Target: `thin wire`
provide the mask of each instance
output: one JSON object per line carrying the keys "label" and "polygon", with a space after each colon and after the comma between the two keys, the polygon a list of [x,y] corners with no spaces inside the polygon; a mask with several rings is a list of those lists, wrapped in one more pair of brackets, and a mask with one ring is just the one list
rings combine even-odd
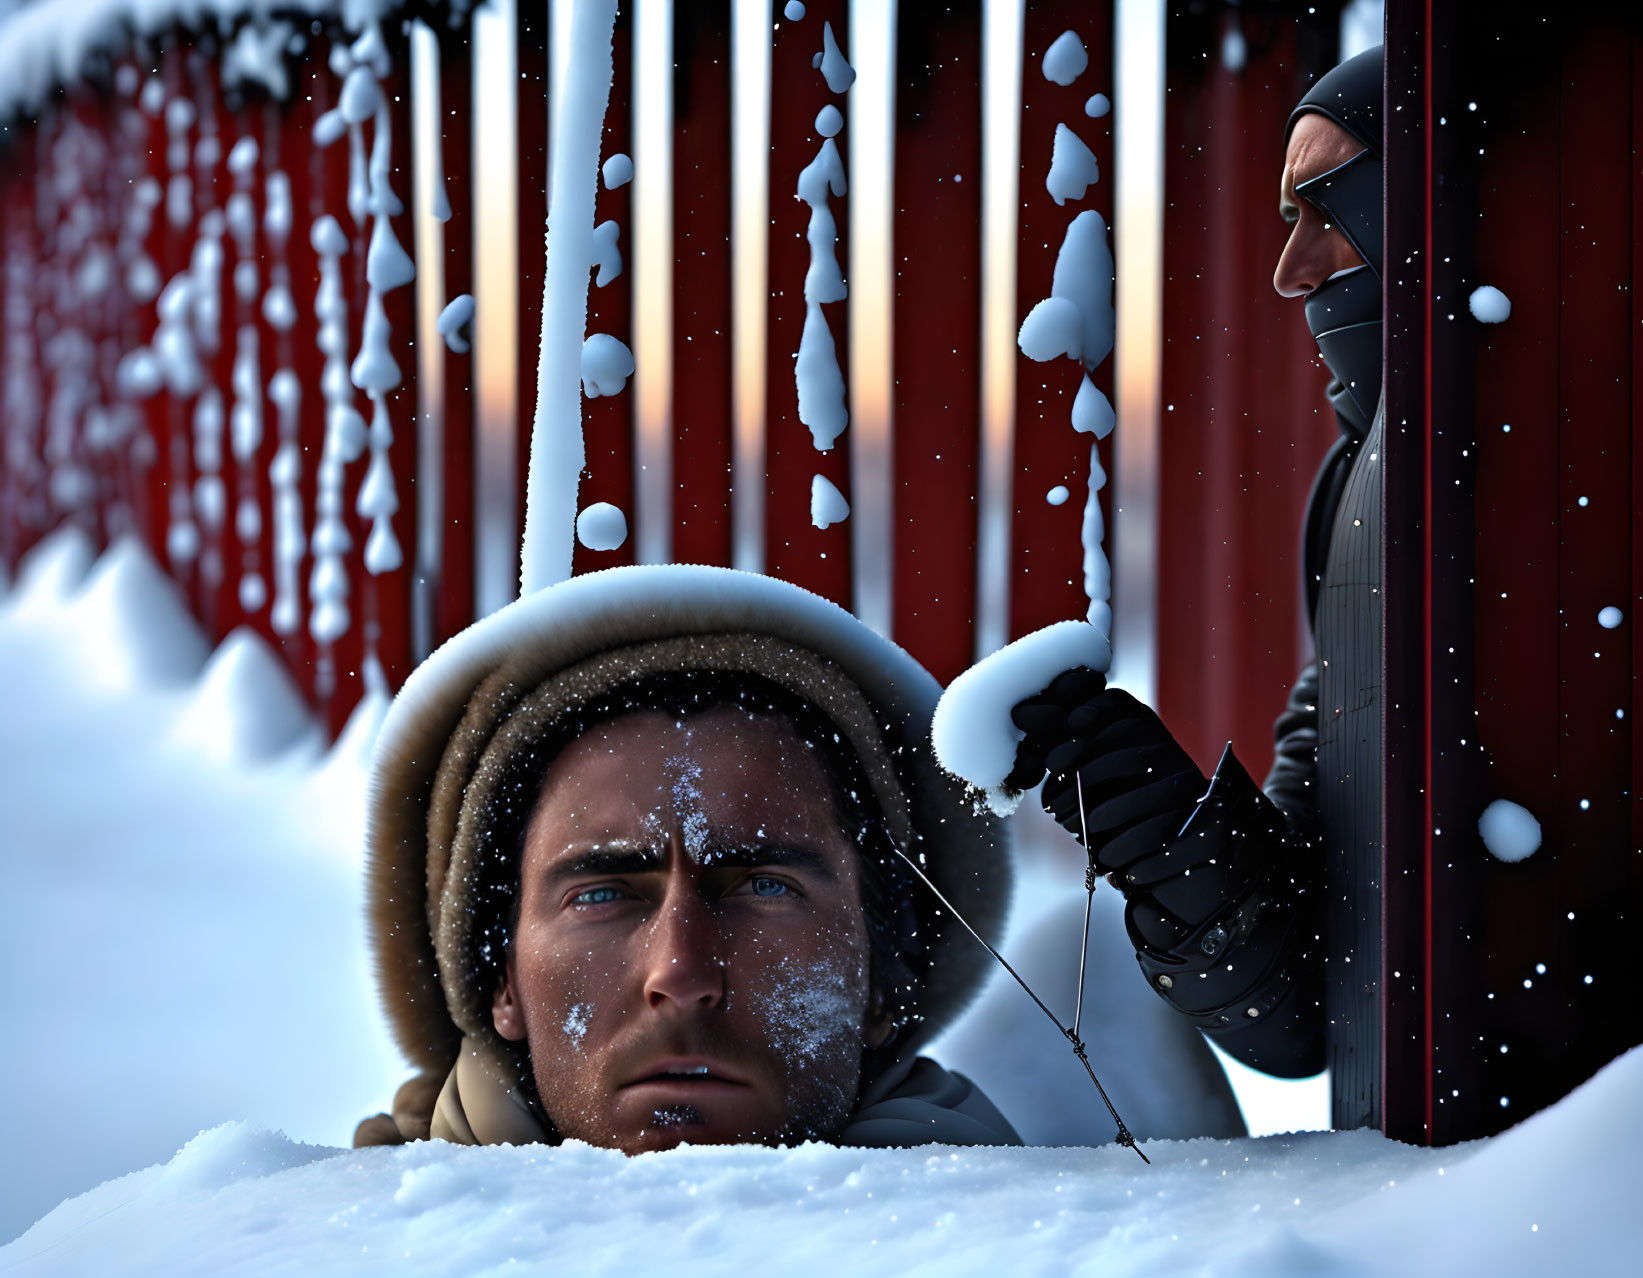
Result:
{"label": "thin wire", "polygon": [[1077,992],[1072,1032],[1075,1037],[1079,1034],[1084,996],[1087,960],[1087,950],[1095,884],[1096,863],[1094,854],[1089,850],[1081,772],[1075,769],[1074,773],[1080,820],[1080,837],[1088,855],[1085,882],[1087,895],[1080,952]]}
{"label": "thin wire", "polygon": [[1044,1014],[1071,1043],[1072,1049],[1088,1073],[1117,1128],[1117,1143],[1130,1147],[1150,1166],[1150,1160],[1139,1147],[1102,1086],[1089,1061],[1085,1045],[1076,1033],[1063,1024],[1000,953],[966,920],[916,862],[892,841],[891,847],[942,904],[976,941],[980,943],[1023,989]]}

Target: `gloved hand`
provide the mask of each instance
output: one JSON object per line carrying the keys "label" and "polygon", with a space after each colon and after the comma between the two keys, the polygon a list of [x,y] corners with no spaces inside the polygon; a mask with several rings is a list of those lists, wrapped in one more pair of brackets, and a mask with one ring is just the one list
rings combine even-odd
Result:
{"label": "gloved hand", "polygon": [[1058,677],[1044,693],[1017,704],[1011,718],[1025,734],[1008,784],[1026,790],[1043,777],[1042,803],[1058,822],[1091,850],[1096,868],[1127,896],[1126,927],[1151,987],[1210,1032],[1241,1029],[1267,1016],[1282,1002],[1296,979],[1290,955],[1302,890],[1285,820],[1227,748],[1212,780],[1207,780],[1151,709],[1089,670],[1073,670]]}
{"label": "gloved hand", "polygon": [[1026,790],[1043,778],[1042,804],[1058,822],[1090,848],[1102,873],[1122,872],[1162,850],[1173,840],[1209,786],[1205,778],[1151,709],[1122,690],[1107,688],[1101,674],[1079,668],[1059,676],[1044,693],[1017,704],[1012,713],[1014,724],[1028,734],[1018,747],[1016,766],[1006,784]]}

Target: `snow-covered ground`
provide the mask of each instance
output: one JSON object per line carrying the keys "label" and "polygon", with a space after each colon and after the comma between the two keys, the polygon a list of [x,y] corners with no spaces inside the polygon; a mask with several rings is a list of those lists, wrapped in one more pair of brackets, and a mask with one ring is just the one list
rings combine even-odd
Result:
{"label": "snow-covered ground", "polygon": [[1572,1274],[1592,1278],[1635,1273],[1643,1236],[1635,1195],[1643,1170],[1643,1049],[1636,1049],[1563,1102],[1496,1139],[1438,1151],[1400,1145],[1368,1132],[1150,1143],[1151,1168],[1122,1148],[846,1150],[812,1144],[792,1149],[690,1147],[633,1158],[593,1147],[461,1147],[438,1142],[354,1152],[303,1145],[247,1125],[227,1125],[200,1136],[167,1165],[132,1174],[64,1205],[0,1253],[0,1266],[31,1274],[383,1273],[414,1274],[746,1274],[1135,1275],[1367,1276]]}

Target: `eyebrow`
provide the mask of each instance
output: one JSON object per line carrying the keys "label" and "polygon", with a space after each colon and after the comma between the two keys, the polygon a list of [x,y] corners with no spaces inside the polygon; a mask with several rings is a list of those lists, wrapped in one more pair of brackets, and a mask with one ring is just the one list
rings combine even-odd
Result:
{"label": "eyebrow", "polygon": [[[607,843],[570,849],[571,853],[551,866],[545,876],[552,886],[577,878],[607,875],[634,875],[661,872],[665,867],[665,858],[660,850],[652,846],[634,843]],[[836,881],[837,874],[822,853],[809,847],[755,840],[712,845],[703,859],[704,866],[708,869],[777,867],[805,871],[827,881]]]}

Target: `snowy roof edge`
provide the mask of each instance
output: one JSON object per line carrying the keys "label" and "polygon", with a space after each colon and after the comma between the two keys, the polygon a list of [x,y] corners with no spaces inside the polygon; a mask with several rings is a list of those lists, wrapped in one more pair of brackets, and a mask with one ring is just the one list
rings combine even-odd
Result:
{"label": "snowy roof edge", "polygon": [[153,36],[177,24],[199,28],[212,20],[223,26],[245,17],[260,22],[295,14],[338,17],[351,32],[401,6],[404,0],[37,0],[18,9],[0,24],[0,119],[35,112],[54,91],[79,79],[89,57],[97,51],[122,51],[129,34]]}

